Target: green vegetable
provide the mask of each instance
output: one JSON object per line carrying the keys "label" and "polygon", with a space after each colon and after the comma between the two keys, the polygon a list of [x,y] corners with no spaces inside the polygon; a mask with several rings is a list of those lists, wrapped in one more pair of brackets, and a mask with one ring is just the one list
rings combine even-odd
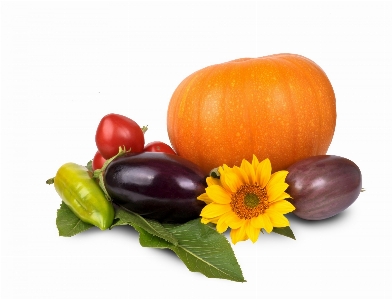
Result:
{"label": "green vegetable", "polygon": [[114,217],[114,209],[112,203],[107,200],[102,190],[96,181],[92,178],[92,174],[86,167],[73,163],[66,163],[59,168],[55,177],[51,180],[46,181],[49,184],[54,183],[55,188],[65,204],[70,208],[79,219],[85,222],[96,226],[103,230],[107,229],[112,225]]}

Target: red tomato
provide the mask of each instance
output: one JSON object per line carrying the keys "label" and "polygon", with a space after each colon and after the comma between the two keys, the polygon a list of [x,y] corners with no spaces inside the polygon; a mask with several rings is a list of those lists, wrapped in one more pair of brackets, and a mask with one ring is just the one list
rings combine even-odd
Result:
{"label": "red tomato", "polygon": [[131,152],[142,152],[144,147],[144,133],[137,123],[127,117],[117,114],[109,114],[104,116],[100,122],[97,129],[95,139],[98,150],[105,159],[109,159],[117,154],[120,146],[125,148],[127,150],[131,149]]}
{"label": "red tomato", "polygon": [[162,142],[158,141],[148,143],[144,148],[144,151],[147,152],[159,152],[171,154],[175,154],[176,155],[175,151],[168,145]]}
{"label": "red tomato", "polygon": [[103,157],[99,151],[97,151],[92,161],[92,167],[93,171],[98,170],[96,169],[101,169],[106,161],[105,157],[104,159]]}

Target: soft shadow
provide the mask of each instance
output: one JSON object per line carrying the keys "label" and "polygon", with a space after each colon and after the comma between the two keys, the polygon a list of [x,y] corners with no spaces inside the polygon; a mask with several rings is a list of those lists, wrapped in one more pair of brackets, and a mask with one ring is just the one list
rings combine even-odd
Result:
{"label": "soft shadow", "polygon": [[97,227],[94,226],[90,228],[71,237],[75,239],[81,237],[81,238],[85,238],[89,236],[95,236],[102,233],[102,231]]}
{"label": "soft shadow", "polygon": [[308,225],[317,226],[321,226],[335,224],[341,223],[345,221],[350,217],[351,213],[348,209],[332,217],[326,219],[320,220],[306,220],[299,217],[292,213],[288,214],[285,215],[290,222],[290,227],[293,223],[295,224]]}
{"label": "soft shadow", "polygon": [[77,234],[73,236],[74,238],[79,237],[84,237],[82,238],[90,237],[98,235],[101,235],[105,233],[118,233],[130,235],[135,237],[138,238],[139,234],[132,226],[128,225],[124,225],[120,226],[117,226],[111,229],[104,230],[104,231],[101,230],[97,227],[92,227],[87,230]]}
{"label": "soft shadow", "polygon": [[120,226],[116,226],[109,230],[114,233],[125,234],[128,236],[130,235],[137,238],[139,237],[139,233],[130,225],[118,225]]}
{"label": "soft shadow", "polygon": [[179,258],[175,253],[175,252],[169,249],[151,248],[149,249],[154,249],[157,254],[159,254],[165,257],[165,259],[168,258],[172,259],[170,260],[175,260],[179,262],[179,264],[182,264],[181,260]]}
{"label": "soft shadow", "polygon": [[[123,234],[128,236],[132,236],[139,244],[139,234],[132,226],[128,225],[119,225],[121,226],[117,226],[110,230],[114,233]],[[164,249],[151,247],[146,247],[149,249],[154,250],[154,252],[158,252],[155,254],[160,254],[166,258],[170,258],[174,260],[180,260],[177,256],[172,250],[168,249]]]}

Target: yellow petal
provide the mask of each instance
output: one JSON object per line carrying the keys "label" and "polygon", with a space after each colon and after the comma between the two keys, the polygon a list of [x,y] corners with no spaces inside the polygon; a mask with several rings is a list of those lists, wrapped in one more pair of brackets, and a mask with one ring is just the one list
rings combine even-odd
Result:
{"label": "yellow petal", "polygon": [[220,182],[221,180],[222,185],[225,189],[229,190],[233,193],[235,193],[241,185],[241,182],[237,175],[232,171],[226,171],[221,174]]}
{"label": "yellow petal", "polygon": [[222,187],[218,185],[213,185],[206,188],[206,192],[208,196],[213,202],[221,204],[229,204],[231,200],[231,196],[229,192],[228,192]]}
{"label": "yellow petal", "polygon": [[216,230],[220,233],[222,233],[226,231],[228,227],[228,225],[226,221],[226,215],[229,213],[226,213],[221,216],[217,222]]}
{"label": "yellow petal", "polygon": [[216,224],[219,219],[219,217],[214,217],[216,218],[201,218],[201,223],[206,224],[211,223],[209,222]]}
{"label": "yellow petal", "polygon": [[222,215],[227,212],[231,211],[231,206],[229,205],[223,205],[214,203],[210,203],[201,210],[200,216],[204,218],[213,218],[218,217]]}
{"label": "yellow petal", "polygon": [[227,213],[226,220],[226,221],[231,229],[237,229],[242,226],[244,225],[245,220],[238,217],[234,212],[229,212],[231,213]]}
{"label": "yellow petal", "polygon": [[268,210],[270,210],[276,213],[279,213],[284,214],[289,213],[295,210],[295,207],[289,202],[285,200],[279,200],[281,201],[277,201],[271,204]]}
{"label": "yellow petal", "polygon": [[269,212],[268,211],[268,215],[271,221],[272,225],[272,226],[277,227],[285,227],[289,226],[289,222],[287,218],[283,215],[279,213]]}
{"label": "yellow petal", "polygon": [[285,192],[282,192],[281,195],[280,195],[276,197],[272,200],[270,199],[272,198],[269,198],[269,202],[270,204],[276,202],[286,199],[291,198],[291,196]]}
{"label": "yellow petal", "polygon": [[207,204],[211,203],[213,201],[208,197],[207,193],[205,193],[201,194],[201,195],[197,197],[197,199],[203,201]]}
{"label": "yellow petal", "polygon": [[[276,200],[287,188],[289,185],[286,183],[280,183],[272,185],[271,186],[268,184],[266,189],[268,198],[269,201],[272,202]],[[208,195],[208,187],[206,190]],[[211,196],[210,197],[211,199]]]}
{"label": "yellow petal", "polygon": [[248,225],[246,227],[247,236],[248,236],[250,240],[254,243],[256,242],[259,236],[260,232],[260,228],[257,228],[252,226],[250,221],[248,221]]}
{"label": "yellow petal", "polygon": [[270,180],[267,185],[267,187],[273,185],[280,183],[284,183],[286,176],[287,178],[288,172],[289,171],[283,170],[279,171],[278,171],[272,174]]}
{"label": "yellow petal", "polygon": [[263,216],[264,228],[268,234],[269,233],[272,231],[273,227],[273,226],[269,217],[266,212],[265,214],[261,214],[262,218]]}
{"label": "yellow petal", "polygon": [[261,214],[259,215],[258,216],[251,219],[251,223],[253,227],[260,228],[258,229],[264,228],[265,224],[264,223],[263,217]]}
{"label": "yellow petal", "polygon": [[221,174],[226,171],[230,171],[231,169],[230,167],[225,164],[222,164],[224,165],[218,167],[218,172]]}
{"label": "yellow petal", "polygon": [[230,233],[231,239],[233,243],[234,244],[235,244],[240,241],[244,241],[248,239],[247,236],[246,231],[244,226],[241,227],[237,229],[232,229]]}
{"label": "yellow petal", "polygon": [[256,172],[256,170],[259,164],[258,158],[254,155],[253,154],[252,165],[252,166]]}
{"label": "yellow petal", "polygon": [[252,166],[247,160],[243,159],[240,167],[245,173],[249,180],[249,184],[253,184],[257,181],[256,180],[255,176],[256,177],[254,168]]}
{"label": "yellow petal", "polygon": [[211,177],[207,177],[206,180],[208,186],[217,185],[221,185],[220,180],[216,178]]}
{"label": "yellow petal", "polygon": [[272,169],[271,164],[269,159],[266,159],[259,163],[259,164],[256,171],[256,180],[262,188],[264,188],[270,180],[271,174]]}
{"label": "yellow petal", "polygon": [[234,166],[233,168],[233,172],[237,174],[237,176],[240,180],[242,184],[249,184],[249,179],[245,171],[239,167],[238,166]]}
{"label": "yellow petal", "polygon": [[230,171],[232,168],[225,164],[222,165],[224,166],[222,166],[225,172],[226,171]]}

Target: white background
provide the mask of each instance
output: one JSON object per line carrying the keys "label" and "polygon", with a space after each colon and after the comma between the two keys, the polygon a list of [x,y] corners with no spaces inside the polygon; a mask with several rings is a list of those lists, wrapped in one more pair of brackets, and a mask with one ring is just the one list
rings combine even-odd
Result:
{"label": "white background", "polygon": [[[224,298],[288,298],[295,295],[304,298],[388,298],[392,295],[391,196],[391,146],[392,26],[391,22],[392,2],[268,2],[224,1],[174,2],[107,2],[59,1],[37,2],[1,1],[1,298],[210,298],[215,295]],[[326,221],[308,222],[289,216],[297,241],[274,234],[261,235],[257,243],[241,242],[233,247],[247,283],[239,283],[217,279],[209,279],[198,273],[191,273],[176,256],[168,251],[140,247],[137,234],[131,227],[118,227],[110,231],[91,230],[71,238],[59,237],[55,224],[56,212],[61,202],[53,187],[45,185],[45,180],[53,176],[62,164],[71,161],[84,165],[96,152],[94,137],[97,124],[104,115],[112,112],[126,115],[142,125],[149,125],[146,142],[157,140],[169,142],[166,129],[166,110],[173,91],[186,76],[202,67],[242,57],[257,57],[284,52],[300,54],[314,60],[327,73],[336,93],[338,119],[334,138],[328,153],[348,157],[361,168],[365,191],[347,211]]]}

